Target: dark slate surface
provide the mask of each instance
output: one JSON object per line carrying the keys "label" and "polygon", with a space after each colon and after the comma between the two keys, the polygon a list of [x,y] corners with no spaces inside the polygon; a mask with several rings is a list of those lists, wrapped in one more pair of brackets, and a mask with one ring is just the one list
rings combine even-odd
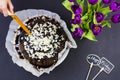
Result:
{"label": "dark slate surface", "polygon": [[[91,53],[96,54],[101,57],[105,57],[112,62],[115,66],[114,70],[109,74],[109,75],[104,72],[103,72],[98,76],[96,80],[120,80],[119,77],[120,79],[119,73],[120,75],[120,26],[119,26],[120,24],[112,24],[112,29],[107,28],[107,27],[103,29],[102,33],[98,36],[97,37],[98,41],[97,42],[93,42],[86,39],[80,40],[79,38],[75,38],[76,42],[77,42],[78,48],[76,49],[71,49],[70,53],[69,54],[63,63],[52,71],[48,76],[48,74],[44,74],[40,77],[38,78],[34,76],[30,73],[19,67],[15,64],[14,65],[5,47],[5,41],[7,33],[9,26],[9,24],[12,19],[9,17],[6,18],[1,15],[3,14],[0,14],[0,80],[85,80],[86,75],[89,68],[89,65],[86,60],[86,56]],[[44,9],[52,11],[58,13],[61,17],[63,19],[67,22],[68,27],[70,30],[70,26],[69,22],[71,15],[61,4],[61,2],[64,0],[15,0],[11,1],[13,2],[15,8],[15,12],[16,11],[27,9]],[[98,67],[94,67],[92,70],[89,80],[91,80],[94,75],[100,70]]]}

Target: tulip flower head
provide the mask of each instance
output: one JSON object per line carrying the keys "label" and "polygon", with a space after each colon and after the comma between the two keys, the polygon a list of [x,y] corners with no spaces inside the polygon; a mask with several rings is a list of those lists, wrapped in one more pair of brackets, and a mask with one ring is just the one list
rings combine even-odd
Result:
{"label": "tulip flower head", "polygon": [[94,35],[97,36],[102,30],[102,26],[98,24],[92,24],[90,27]]}
{"label": "tulip flower head", "polygon": [[97,22],[102,22],[104,19],[104,14],[100,12],[96,12],[96,18]]}
{"label": "tulip flower head", "polygon": [[73,18],[70,22],[73,24],[81,24],[82,22],[80,15],[75,15],[74,20]]}
{"label": "tulip flower head", "polygon": [[82,12],[82,8],[78,5],[74,4],[76,5],[72,5],[71,8],[75,15],[80,15]]}
{"label": "tulip flower head", "polygon": [[83,33],[83,30],[80,28],[75,28],[75,31],[73,32],[72,33],[73,36],[81,37]]}
{"label": "tulip flower head", "polygon": [[114,12],[118,11],[120,8],[120,3],[116,2],[112,2],[114,3],[111,3],[109,7],[110,7],[110,9]]}
{"label": "tulip flower head", "polygon": [[112,16],[111,21],[114,23],[119,23],[120,21],[120,14],[116,14]]}

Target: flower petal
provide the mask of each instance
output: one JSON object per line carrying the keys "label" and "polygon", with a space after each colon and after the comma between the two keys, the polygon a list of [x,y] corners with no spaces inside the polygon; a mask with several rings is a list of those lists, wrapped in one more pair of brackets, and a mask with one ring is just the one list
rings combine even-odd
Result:
{"label": "flower petal", "polygon": [[88,0],[89,3],[93,5],[97,3],[99,1],[97,0]]}
{"label": "flower petal", "polygon": [[120,21],[120,14],[116,14],[112,16],[111,21],[114,23],[119,23]]}
{"label": "flower petal", "polygon": [[94,35],[97,36],[102,30],[102,26],[98,24],[92,24],[90,27]]}

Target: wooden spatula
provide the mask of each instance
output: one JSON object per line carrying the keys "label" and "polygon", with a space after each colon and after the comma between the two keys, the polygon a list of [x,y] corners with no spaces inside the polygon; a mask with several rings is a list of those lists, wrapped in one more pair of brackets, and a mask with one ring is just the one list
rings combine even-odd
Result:
{"label": "wooden spatula", "polygon": [[8,9],[8,15],[12,17],[22,28],[28,35],[31,35],[30,31],[28,29],[19,18],[18,16],[13,13],[11,13]]}

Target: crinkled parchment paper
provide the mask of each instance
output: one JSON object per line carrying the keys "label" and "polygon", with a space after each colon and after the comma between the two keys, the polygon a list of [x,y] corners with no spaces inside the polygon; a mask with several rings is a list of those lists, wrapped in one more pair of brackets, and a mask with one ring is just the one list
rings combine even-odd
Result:
{"label": "crinkled parchment paper", "polygon": [[49,73],[51,71],[57,66],[62,63],[67,56],[69,52],[70,48],[77,48],[77,46],[68,29],[67,28],[66,23],[62,20],[60,19],[59,15],[58,15],[55,13],[45,10],[39,9],[41,10],[29,9],[27,10],[25,10],[19,11],[15,13],[23,22],[27,20],[27,19],[32,17],[34,16],[38,16],[43,15],[54,18],[60,22],[69,39],[71,41],[67,42],[69,41],[66,41],[65,46],[65,48],[60,52],[58,56],[58,60],[56,64],[48,68],[42,69],[39,71],[34,68],[33,65],[32,65],[25,59],[20,59],[18,54],[17,53],[15,49],[15,41],[16,33],[13,32],[16,31],[19,27],[19,25],[14,21],[15,20],[11,21],[8,32],[6,39],[6,41],[5,45],[9,53],[12,58],[13,62],[17,64],[18,66],[22,67],[27,71],[31,72],[34,75],[38,77],[44,73]]}

